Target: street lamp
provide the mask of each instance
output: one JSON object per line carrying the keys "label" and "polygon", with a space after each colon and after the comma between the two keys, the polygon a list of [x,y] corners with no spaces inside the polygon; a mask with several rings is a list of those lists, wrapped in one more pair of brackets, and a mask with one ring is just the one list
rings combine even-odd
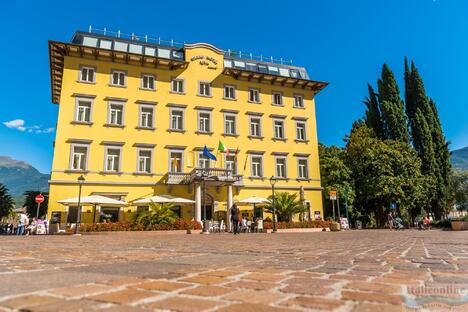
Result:
{"label": "street lamp", "polygon": [[78,182],[79,187],[78,202],[77,214],[77,218],[74,235],[79,235],[79,225],[81,222],[81,209],[80,204],[81,206],[81,194],[82,186],[85,180],[85,179],[82,174],[77,180]]}
{"label": "street lamp", "polygon": [[277,181],[277,179],[273,176],[271,176],[270,181],[270,183],[272,187],[272,197],[273,215],[273,228],[272,232],[275,233],[277,232],[276,225],[276,213],[275,196],[275,184]]}
{"label": "street lamp", "polygon": [[207,172],[205,171],[203,171],[201,175],[203,186],[203,233],[208,234],[209,232],[209,222],[207,221],[206,212],[207,214],[206,207],[206,180],[209,176]]}

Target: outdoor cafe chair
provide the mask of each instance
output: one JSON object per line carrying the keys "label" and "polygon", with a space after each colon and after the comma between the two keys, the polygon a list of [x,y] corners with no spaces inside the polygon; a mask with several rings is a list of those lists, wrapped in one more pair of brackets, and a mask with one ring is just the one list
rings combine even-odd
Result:
{"label": "outdoor cafe chair", "polygon": [[262,221],[261,219],[257,221],[257,223],[254,228],[255,232],[263,232],[263,219]]}

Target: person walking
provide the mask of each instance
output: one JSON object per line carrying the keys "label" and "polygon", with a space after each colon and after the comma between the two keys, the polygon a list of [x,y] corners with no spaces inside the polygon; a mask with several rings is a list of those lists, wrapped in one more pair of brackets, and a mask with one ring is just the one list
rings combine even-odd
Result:
{"label": "person walking", "polygon": [[17,229],[17,235],[23,235],[25,230],[26,222],[27,224],[28,219],[27,215],[23,212],[22,212],[19,217]]}
{"label": "person walking", "polygon": [[394,219],[391,211],[390,210],[387,216],[387,219],[390,231],[391,230],[392,230],[394,226]]}
{"label": "person walking", "polygon": [[234,204],[231,209],[231,221],[233,228],[233,234],[235,235],[239,233],[239,215],[240,211],[236,204]]}

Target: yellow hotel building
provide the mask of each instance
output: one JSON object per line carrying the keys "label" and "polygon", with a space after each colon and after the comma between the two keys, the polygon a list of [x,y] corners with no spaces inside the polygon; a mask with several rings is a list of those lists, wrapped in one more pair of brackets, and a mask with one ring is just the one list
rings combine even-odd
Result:
{"label": "yellow hotel building", "polygon": [[[50,182],[49,217],[60,215],[62,222],[76,222],[78,207],[61,205],[57,201],[78,196],[77,178],[83,174],[82,196],[100,195],[128,202],[126,207],[82,207],[81,222],[101,221],[103,216],[113,221],[131,221],[135,214],[148,207],[133,204],[136,200],[163,194],[194,200],[195,204],[176,206],[176,212],[181,218],[200,220],[224,217],[227,208],[239,200],[254,196],[266,198],[271,195],[270,176],[277,177],[276,191],[297,193],[310,210],[305,218],[323,217],[314,96],[328,84],[311,80],[304,68],[282,64],[272,59],[257,58],[237,52],[223,50],[206,43],[183,44],[121,34],[91,31],[76,32],[70,43],[49,41],[52,102],[59,105],[52,171]],[[262,209],[249,206],[238,206],[252,217],[264,217]],[[217,158],[216,162],[202,155],[205,144]],[[227,153],[217,151],[219,140],[229,149]]]}

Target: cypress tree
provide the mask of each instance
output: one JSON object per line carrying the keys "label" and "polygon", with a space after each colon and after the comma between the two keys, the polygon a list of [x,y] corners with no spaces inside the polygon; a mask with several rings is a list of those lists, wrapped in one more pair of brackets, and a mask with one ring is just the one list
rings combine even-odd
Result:
{"label": "cypress tree", "polygon": [[374,91],[373,87],[368,83],[368,90],[369,96],[362,102],[366,105],[367,109],[365,113],[365,123],[368,127],[372,129],[377,137],[381,139],[385,139],[383,131],[383,127],[381,114],[379,106],[378,98]]}
{"label": "cypress tree", "polygon": [[450,159],[450,154],[447,143],[445,139],[435,103],[435,102],[427,97],[422,79],[413,61],[410,70],[406,59],[405,60],[405,89],[406,111],[409,121],[412,137],[413,144],[422,161],[422,172],[431,178],[435,185],[435,193],[433,197],[432,206],[437,219],[441,217],[447,202],[451,168]]}
{"label": "cypress tree", "polygon": [[407,143],[409,143],[409,138],[407,124],[407,119],[405,112],[404,104],[400,97],[400,92],[393,74],[387,64],[384,64],[382,70],[381,79],[378,80],[379,101],[383,124],[384,134],[385,138]]}

